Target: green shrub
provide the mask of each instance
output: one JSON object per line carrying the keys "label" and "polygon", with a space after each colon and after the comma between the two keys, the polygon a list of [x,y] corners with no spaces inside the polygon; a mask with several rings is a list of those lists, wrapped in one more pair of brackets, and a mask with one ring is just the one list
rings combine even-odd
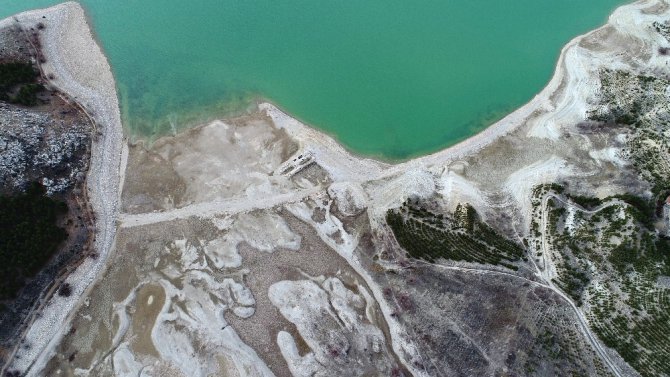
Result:
{"label": "green shrub", "polygon": [[57,250],[59,246],[67,237],[66,231],[57,225],[58,219],[67,213],[67,207],[65,203],[50,198],[45,195],[45,188],[34,182],[24,193],[13,196],[0,196],[0,273],[3,278],[3,284],[0,284],[0,299],[7,299],[13,297],[24,284],[26,278],[34,276],[47,262]]}
{"label": "green shrub", "polygon": [[15,97],[11,99],[11,102],[14,103],[26,106],[34,106],[38,104],[37,94],[44,90],[44,86],[40,84],[28,84],[21,87],[18,93]]}
{"label": "green shrub", "polygon": [[13,63],[8,63],[0,64],[0,90],[4,91],[8,90],[17,85],[22,84],[30,83],[34,82],[38,75],[38,72],[33,68],[32,64],[28,63],[15,62]]}
{"label": "green shrub", "polygon": [[[14,63],[8,63],[0,64],[0,100],[22,105],[27,106],[34,106],[38,103],[37,94],[45,89],[42,85],[35,82],[39,74],[30,63],[24,63],[16,62]],[[18,92],[16,96],[11,97],[10,92],[18,88]]]}
{"label": "green shrub", "polygon": [[478,219],[476,211],[469,205],[459,205],[451,222],[452,227],[448,228],[441,222],[435,222],[430,219],[445,218],[425,210],[421,212],[423,216],[417,216],[411,206],[405,212],[398,210],[388,210],[386,218],[387,222],[400,246],[405,249],[410,257],[434,262],[437,258],[486,264],[499,265],[514,270],[519,268],[509,262],[516,262],[523,257],[524,249],[518,244],[502,236],[492,228]]}

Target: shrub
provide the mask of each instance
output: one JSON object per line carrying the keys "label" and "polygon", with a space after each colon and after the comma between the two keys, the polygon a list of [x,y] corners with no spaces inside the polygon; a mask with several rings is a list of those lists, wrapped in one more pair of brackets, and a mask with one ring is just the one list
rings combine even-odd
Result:
{"label": "shrub", "polygon": [[26,278],[34,276],[47,262],[56,251],[58,247],[67,237],[66,231],[57,225],[58,218],[67,213],[67,207],[65,203],[53,199],[46,196],[44,187],[37,183],[32,183],[25,193],[13,196],[0,196],[0,273],[3,278],[3,284],[0,284],[0,300],[12,298],[24,284]]}

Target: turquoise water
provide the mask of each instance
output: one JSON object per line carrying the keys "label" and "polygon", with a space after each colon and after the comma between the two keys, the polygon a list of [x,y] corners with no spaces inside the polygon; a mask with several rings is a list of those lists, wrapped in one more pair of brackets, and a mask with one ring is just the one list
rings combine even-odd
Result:
{"label": "turquoise water", "polygon": [[[152,138],[215,116],[222,116],[242,109],[255,99],[266,98],[296,117],[331,134],[355,152],[390,159],[401,159],[437,150],[470,136],[532,98],[550,79],[561,47],[575,36],[601,25],[621,0],[293,0],[81,0],[93,22],[93,26],[111,62],[119,86],[125,125],[135,137]],[[57,2],[46,0],[0,0],[0,17]]]}

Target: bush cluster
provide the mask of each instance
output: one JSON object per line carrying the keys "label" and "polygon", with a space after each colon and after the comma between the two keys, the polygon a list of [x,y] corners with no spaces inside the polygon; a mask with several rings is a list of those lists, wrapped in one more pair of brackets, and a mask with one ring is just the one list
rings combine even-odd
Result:
{"label": "bush cluster", "polygon": [[[13,62],[0,64],[0,100],[25,106],[34,106],[38,104],[38,100],[37,95],[45,89],[43,85],[37,83],[38,73],[31,63]],[[17,90],[17,94],[12,97],[11,92]]]}
{"label": "bush cluster", "polygon": [[48,261],[57,250],[59,246],[67,237],[66,231],[58,225],[58,219],[67,213],[68,209],[66,204],[46,196],[44,187],[37,183],[32,183],[25,193],[12,196],[0,196],[0,273],[3,277],[3,284],[0,284],[0,300],[12,298],[25,283],[26,279],[35,275]]}
{"label": "bush cluster", "polygon": [[519,268],[511,263],[517,261],[523,256],[524,252],[522,247],[501,235],[492,228],[478,219],[476,211],[469,205],[463,206],[459,205],[452,219],[447,219],[442,215],[433,213],[422,207],[418,208],[404,206],[401,210],[388,210],[386,218],[387,222],[400,246],[407,251],[409,257],[435,262],[439,258],[458,261],[462,261],[503,266],[515,270]]}

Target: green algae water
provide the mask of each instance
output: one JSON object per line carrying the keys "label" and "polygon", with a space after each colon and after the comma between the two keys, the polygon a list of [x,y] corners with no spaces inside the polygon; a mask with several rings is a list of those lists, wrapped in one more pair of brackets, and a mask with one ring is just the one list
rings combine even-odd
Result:
{"label": "green algae water", "polygon": [[[333,0],[329,1],[309,0],[81,0],[109,59],[118,82],[125,124],[132,136],[152,139],[205,120],[242,110],[256,99],[267,99],[299,119],[334,136],[354,152],[389,159],[401,159],[438,150],[467,138],[531,99],[551,78],[560,49],[573,37],[600,26],[621,0]],[[57,3],[49,0],[0,0],[0,19],[20,11]]]}

